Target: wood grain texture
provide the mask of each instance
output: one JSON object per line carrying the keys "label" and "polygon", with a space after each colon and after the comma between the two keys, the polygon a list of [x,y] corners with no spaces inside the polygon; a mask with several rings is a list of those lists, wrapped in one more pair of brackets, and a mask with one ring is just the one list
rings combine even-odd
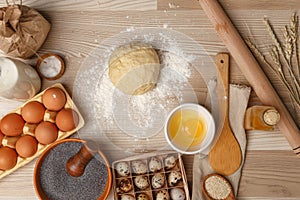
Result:
{"label": "wood grain texture", "polygon": [[[57,0],[23,0],[22,4],[28,6],[32,7],[40,11],[55,11],[78,10],[82,11],[99,10],[152,10],[156,10],[157,6],[157,2],[152,0],[133,0],[129,1],[125,0],[113,0],[115,1],[107,0],[63,0],[65,1]],[[6,6],[5,0],[0,2],[0,7]],[[9,4],[13,4],[13,0],[8,0]],[[20,1],[14,0],[18,4],[20,4]]]}
{"label": "wood grain texture", "polygon": [[[299,199],[300,193],[299,189],[300,177],[300,162],[299,158],[295,157],[292,152],[284,151],[247,151],[246,159],[242,174],[239,191],[239,199]],[[251,196],[253,198],[246,198]]]}
{"label": "wood grain texture", "polygon": [[[232,0],[219,0],[219,1],[223,6],[226,9],[231,9],[252,10],[266,10],[264,9],[271,10],[292,10],[299,9],[300,7],[299,2],[296,0],[292,0],[286,1],[283,5],[281,0],[273,0],[271,4],[269,0],[238,0],[240,1]],[[203,9],[199,5],[198,0],[187,0],[189,1],[183,0],[158,0],[158,9],[161,10],[184,10]]]}
{"label": "wood grain texture", "polygon": [[[39,10],[52,23],[52,28],[46,42],[38,53],[57,52],[66,60],[66,72],[58,81],[43,81],[43,89],[57,82],[63,83],[70,95],[72,93],[77,71],[88,54],[101,42],[107,38],[124,31],[129,31],[133,28],[150,27],[157,27],[166,28],[178,31],[187,35],[203,46],[207,53],[213,60],[218,52],[228,51],[217,35],[214,29],[196,0],[138,0],[130,1],[126,0],[104,1],[99,5],[97,0],[70,0],[66,1],[52,0],[25,0],[24,5],[31,5]],[[295,157],[282,133],[278,129],[272,132],[248,131],[247,136],[248,142],[246,160],[243,171],[238,199],[247,200],[286,200],[291,199],[296,200],[300,199],[299,182],[300,167],[299,158]],[[244,38],[251,37],[267,57],[271,45],[271,41],[262,20],[265,16],[270,19],[276,31],[281,33],[283,26],[287,24],[293,10],[299,13],[300,5],[298,0],[290,0],[286,1],[278,0],[271,1],[267,0],[220,0],[235,25]],[[25,200],[37,199],[34,190],[32,179],[35,160],[0,181],[0,199]],[[269,74],[269,78],[285,103],[291,110],[290,98],[278,79],[266,66],[262,65]],[[232,58],[230,63],[231,67],[230,78],[231,83],[242,84],[249,84]],[[192,170],[193,156],[183,156],[190,188],[192,184]],[[0,112],[4,113],[15,108],[14,105],[4,100],[0,100]],[[262,104],[253,91],[249,105]],[[103,150],[111,162],[117,151],[110,151],[108,149]],[[195,86],[195,90],[202,92],[204,86]],[[156,144],[164,144],[164,142],[157,139]],[[117,141],[121,145],[126,145],[125,141]],[[34,65],[36,61],[33,58],[30,62]],[[171,9],[169,3],[174,3]],[[2,6],[4,1],[0,1]],[[110,196],[109,200],[114,199]]]}

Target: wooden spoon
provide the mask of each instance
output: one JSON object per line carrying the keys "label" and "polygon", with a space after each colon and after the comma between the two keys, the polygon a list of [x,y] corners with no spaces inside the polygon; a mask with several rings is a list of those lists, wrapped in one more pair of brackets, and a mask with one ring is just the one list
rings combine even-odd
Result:
{"label": "wooden spoon", "polygon": [[[235,200],[235,196],[234,195],[232,186],[228,180],[224,177],[218,174],[212,174],[205,176],[202,182],[202,192],[205,197],[208,200],[212,200],[219,199],[221,198],[213,198],[209,191],[207,189],[206,185],[206,181],[210,178],[216,178],[216,180],[215,180],[210,183],[215,183],[216,181],[217,180],[221,180],[219,183],[221,184],[214,184],[209,186],[211,187],[215,187],[214,189],[212,188],[210,189],[217,191],[218,193],[227,191],[226,189],[229,189],[230,191],[230,193],[224,198],[221,199],[226,200]],[[222,189],[218,187],[221,185],[224,187]],[[222,191],[220,190],[224,189],[226,190]]]}
{"label": "wooden spoon", "polygon": [[209,156],[209,160],[212,168],[218,173],[222,175],[227,176],[232,174],[239,168],[242,159],[240,146],[235,137],[230,127],[229,120],[229,55],[225,53],[219,53],[216,57],[216,64],[218,71],[218,85],[217,89],[218,93],[219,115],[219,125],[218,127],[219,137],[217,141],[210,151]]}

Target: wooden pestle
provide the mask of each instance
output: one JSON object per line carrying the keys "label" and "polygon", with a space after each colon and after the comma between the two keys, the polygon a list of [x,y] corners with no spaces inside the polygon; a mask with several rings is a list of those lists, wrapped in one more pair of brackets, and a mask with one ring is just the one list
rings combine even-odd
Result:
{"label": "wooden pestle", "polygon": [[216,31],[223,42],[238,65],[240,69],[247,79],[253,88],[259,98],[263,104],[275,107],[280,114],[281,118],[278,124],[279,128],[284,135],[295,153],[300,156],[300,132],[297,126],[292,117],[278,95],[270,82],[253,55],[236,29],[217,0],[198,0],[201,6],[215,28]]}
{"label": "wooden pestle", "polygon": [[68,174],[74,177],[78,177],[82,175],[83,175],[85,169],[90,160],[94,157],[94,155],[97,151],[98,150],[91,149],[90,146],[88,146],[86,142],[85,142],[80,150],[73,156],[68,160],[66,166],[66,170]]}

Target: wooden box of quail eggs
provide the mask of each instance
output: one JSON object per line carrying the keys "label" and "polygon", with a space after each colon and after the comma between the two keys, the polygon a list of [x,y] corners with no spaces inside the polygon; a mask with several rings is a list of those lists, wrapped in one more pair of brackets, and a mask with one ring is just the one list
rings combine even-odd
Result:
{"label": "wooden box of quail eggs", "polygon": [[10,174],[19,168],[25,165],[41,154],[50,144],[58,140],[61,140],[72,135],[84,125],[84,121],[82,116],[64,87],[60,84],[55,84],[35,96],[16,109],[2,117],[0,124],[0,179]]}
{"label": "wooden box of quail eggs", "polygon": [[116,200],[190,200],[189,194],[187,180],[182,160],[179,153],[171,151],[164,152],[143,154],[116,161],[112,163],[113,171],[113,183],[114,195]]}

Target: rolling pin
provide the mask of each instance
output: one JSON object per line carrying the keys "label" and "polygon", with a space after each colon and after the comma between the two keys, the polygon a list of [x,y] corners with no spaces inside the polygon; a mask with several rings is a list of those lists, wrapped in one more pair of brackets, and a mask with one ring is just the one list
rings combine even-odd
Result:
{"label": "rolling pin", "polygon": [[199,2],[206,15],[207,15],[214,27],[217,33],[225,45],[236,62],[238,64],[239,68],[255,91],[258,97],[263,104],[272,106],[276,108],[280,114],[281,118],[277,126],[284,135],[295,153],[300,157],[300,132],[297,126],[292,117],[278,95],[270,82],[253,55],[242,38],[217,0],[199,0]]}

